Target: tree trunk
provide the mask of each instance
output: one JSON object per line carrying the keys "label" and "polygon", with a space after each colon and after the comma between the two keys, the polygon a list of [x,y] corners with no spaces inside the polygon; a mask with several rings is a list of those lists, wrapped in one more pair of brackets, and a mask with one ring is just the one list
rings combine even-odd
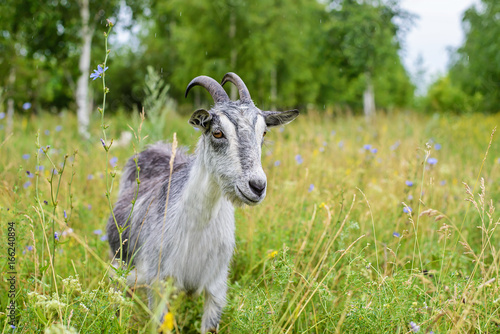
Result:
{"label": "tree trunk", "polygon": [[[6,122],[7,124],[6,129],[6,133],[9,134],[13,132],[13,127],[14,105],[14,100],[12,96],[8,98],[7,103],[7,118]],[[9,74],[8,83],[9,88],[11,91],[14,90],[14,86],[16,77],[16,74],[15,67],[12,67]]]}
{"label": "tree trunk", "polygon": [[363,96],[364,116],[365,114],[366,119],[370,119],[374,117],[375,115],[375,101],[373,83],[372,84],[371,74],[368,72],[365,73],[366,81],[366,87]]}
{"label": "tree trunk", "polygon": [[[229,36],[231,43],[232,46],[230,56],[230,65],[231,71],[236,72],[236,71],[237,51],[235,46],[236,44],[235,40],[236,32],[236,16],[234,12],[235,11],[231,11],[230,16],[230,23]],[[231,85],[230,97],[234,102],[237,98],[237,92],[238,94],[237,88],[235,85]]]}
{"label": "tree trunk", "polygon": [[271,110],[275,110],[276,109],[277,91],[277,75],[276,66],[273,66],[272,70],[271,71],[271,76],[270,81],[271,85],[270,90],[271,106]]}
{"label": "tree trunk", "polygon": [[82,27],[81,31],[82,37],[82,48],[79,63],[80,76],[77,82],[76,94],[78,129],[80,135],[87,139],[90,137],[88,129],[90,120],[90,114],[88,94],[89,88],[90,57],[91,55],[91,46],[93,31],[89,26],[89,19],[90,15],[89,10],[89,4],[88,0],[81,0],[80,5],[80,13],[82,21]]}

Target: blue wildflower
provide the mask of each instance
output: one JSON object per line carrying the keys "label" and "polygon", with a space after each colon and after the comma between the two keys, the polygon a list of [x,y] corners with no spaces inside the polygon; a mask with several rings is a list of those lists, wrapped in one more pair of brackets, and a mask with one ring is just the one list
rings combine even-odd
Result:
{"label": "blue wildflower", "polygon": [[409,199],[407,200],[413,200],[413,195],[409,194],[407,198]]}
{"label": "blue wildflower", "polygon": [[96,229],[98,230],[94,230],[93,233],[93,234],[97,235],[101,235],[102,234],[102,230],[100,229]]}
{"label": "blue wildflower", "polygon": [[0,112],[0,120],[5,118],[6,114],[4,112]]}
{"label": "blue wildflower", "polygon": [[391,146],[390,147],[391,150],[396,150],[399,146],[400,145],[400,141],[399,140],[397,141]]}
{"label": "blue wildflower", "polygon": [[33,246],[30,245],[25,248],[29,251],[33,251]]}
{"label": "blue wildflower", "polygon": [[58,232],[55,232],[54,235],[55,240],[59,241],[59,236]]}
{"label": "blue wildflower", "polygon": [[446,184],[446,180],[442,180],[441,182],[440,180],[440,185],[443,186]]}
{"label": "blue wildflower", "polygon": [[104,148],[106,149],[106,145],[103,139],[102,138],[100,139],[103,147]]}
{"label": "blue wildflower", "polygon": [[406,207],[406,205],[403,209],[404,213],[408,213],[407,214],[411,212],[412,212],[412,208],[410,207]]}
{"label": "blue wildflower", "polygon": [[15,326],[11,324],[10,327],[12,329],[16,329],[16,326]]}
{"label": "blue wildflower", "polygon": [[372,145],[368,144],[366,144],[362,147],[366,150],[370,150],[372,147]]}
{"label": "blue wildflower", "polygon": [[33,175],[30,171],[26,171],[27,175],[29,178],[33,178],[34,177],[34,173]]}
{"label": "blue wildflower", "polygon": [[399,238],[401,236],[400,233],[396,232],[393,232],[393,236],[397,238]]}
{"label": "blue wildflower", "polygon": [[67,219],[67,214],[66,210],[63,210],[64,218]]}
{"label": "blue wildflower", "polygon": [[314,184],[310,184],[308,191],[308,192],[312,192],[314,189]]}
{"label": "blue wildflower", "polygon": [[104,73],[108,68],[109,67],[105,67],[104,70],[101,65],[98,65],[97,70],[93,70],[95,71],[91,74],[90,73],[90,78],[93,78],[91,79],[96,80],[97,78],[101,78]]}
{"label": "blue wildflower", "polygon": [[414,184],[412,181],[408,180],[406,180],[405,183],[407,186],[412,187]]}
{"label": "blue wildflower", "polygon": [[23,154],[22,157],[24,160],[28,160],[30,158],[30,154]]}
{"label": "blue wildflower", "polygon": [[61,125],[57,125],[59,126],[56,126],[55,130],[56,132],[60,132],[62,130],[62,126]]}
{"label": "blue wildflower", "polygon": [[25,189],[29,187],[31,184],[31,183],[32,182],[28,181],[23,184],[23,188],[25,188]]}
{"label": "blue wildflower", "polygon": [[415,333],[419,332],[420,328],[420,326],[415,323],[412,321],[411,320],[410,325],[411,331]]}
{"label": "blue wildflower", "polygon": [[436,150],[440,150],[442,147],[442,145],[438,143],[437,142],[434,146],[434,147]]}
{"label": "blue wildflower", "polygon": [[342,140],[338,142],[338,147],[342,149],[344,146],[344,140],[343,142]]}
{"label": "blue wildflower", "polygon": [[295,159],[298,164],[302,164],[303,163],[303,159],[300,154],[299,154],[295,156]]}
{"label": "blue wildflower", "polygon": [[48,205],[48,201],[46,200],[44,200],[44,204],[47,205]]}
{"label": "blue wildflower", "polygon": [[112,157],[109,161],[110,164],[113,168],[116,167],[116,166],[118,159],[117,157]]}
{"label": "blue wildflower", "polygon": [[280,160],[276,160],[274,164],[275,167],[276,165],[276,167],[280,165]]}
{"label": "blue wildflower", "polygon": [[371,151],[371,153],[375,154],[379,151],[378,150],[377,148],[373,148],[369,151]]}
{"label": "blue wildflower", "polygon": [[44,170],[44,166],[40,165],[36,166],[35,165],[35,169],[38,171],[43,171]]}
{"label": "blue wildflower", "polygon": [[26,110],[30,109],[32,105],[31,104],[30,102],[25,102],[22,106],[23,109]]}
{"label": "blue wildflower", "polygon": [[330,136],[334,136],[336,133],[335,129],[334,131],[333,129],[330,134],[332,135]]}
{"label": "blue wildflower", "polygon": [[107,241],[108,240],[108,236],[106,234],[104,235],[99,239],[102,241]]}
{"label": "blue wildflower", "polygon": [[432,165],[436,165],[438,161],[436,158],[430,158],[427,160],[428,164]]}
{"label": "blue wildflower", "polygon": [[49,130],[45,130],[44,133],[45,135],[49,135],[50,133],[50,131]]}
{"label": "blue wildflower", "polygon": [[91,174],[90,174],[87,176],[87,180],[91,180],[95,177]]}

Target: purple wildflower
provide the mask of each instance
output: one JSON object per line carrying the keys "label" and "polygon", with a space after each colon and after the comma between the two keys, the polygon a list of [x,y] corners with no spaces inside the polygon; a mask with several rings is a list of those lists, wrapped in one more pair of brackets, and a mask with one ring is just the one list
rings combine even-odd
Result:
{"label": "purple wildflower", "polygon": [[60,132],[62,130],[62,126],[61,125],[57,125],[59,126],[56,126],[55,130],[56,132]]}
{"label": "purple wildflower", "polygon": [[38,171],[43,171],[44,170],[44,166],[38,165],[40,166],[35,166],[35,169]]}
{"label": "purple wildflower", "polygon": [[407,180],[406,179],[405,183],[408,187],[412,187],[414,185],[413,181]]}
{"label": "purple wildflower", "polygon": [[280,160],[276,160],[278,161],[275,161],[274,166],[276,166],[276,167],[280,165]]}
{"label": "purple wildflower", "polygon": [[32,105],[31,104],[30,102],[25,102],[22,106],[23,109],[26,110],[30,109]]}
{"label": "purple wildflower", "polygon": [[410,207],[406,207],[406,205],[403,209],[404,213],[408,213],[407,214],[412,212],[412,208]]}
{"label": "purple wildflower", "polygon": [[50,133],[50,131],[48,129],[44,131],[45,136],[46,135],[49,135]]}
{"label": "purple wildflower", "polygon": [[28,177],[29,178],[33,178],[34,176],[34,174],[29,171],[26,171],[26,173]]}
{"label": "purple wildflower", "polygon": [[91,180],[95,177],[91,174],[90,174],[87,176],[87,180]]}
{"label": "purple wildflower", "polygon": [[23,154],[22,157],[24,160],[28,160],[30,158],[30,154]]}
{"label": "purple wildflower", "polygon": [[101,65],[98,65],[97,70],[93,70],[95,71],[91,74],[90,73],[90,78],[93,78],[91,79],[96,80],[97,78],[101,78],[104,73],[108,68],[109,67],[105,67],[104,70]]}
{"label": "purple wildflower", "polygon": [[428,164],[432,165],[436,165],[438,161],[436,158],[430,158],[427,160]]}
{"label": "purple wildflower", "polygon": [[118,159],[117,157],[112,157],[109,161],[110,164],[113,168],[116,167]]}
{"label": "purple wildflower", "polygon": [[442,147],[442,145],[438,143],[437,142],[434,146],[435,150],[440,150]]}
{"label": "purple wildflower", "polygon": [[407,200],[413,200],[413,195],[409,194],[407,198],[409,199]]}
{"label": "purple wildflower", "polygon": [[33,246],[29,245],[25,248],[29,251],[33,251],[34,247],[33,249]]}
{"label": "purple wildflower", "polygon": [[400,233],[396,232],[393,232],[393,237],[399,238],[401,236]]}
{"label": "purple wildflower", "polygon": [[300,154],[297,154],[295,157],[295,159],[297,163],[297,164],[301,164],[303,163],[303,159]]}
{"label": "purple wildflower", "polygon": [[88,204],[88,210],[91,210],[92,209],[92,205],[90,204]]}
{"label": "purple wildflower", "polygon": [[67,214],[66,210],[63,210],[64,218],[67,219]]}
{"label": "purple wildflower", "polygon": [[378,150],[377,148],[373,148],[369,151],[371,151],[371,153],[375,154],[379,151]]}
{"label": "purple wildflower", "polygon": [[366,150],[370,150],[372,147],[372,145],[368,144],[366,144],[362,147]]}
{"label": "purple wildflower", "polygon": [[0,112],[0,120],[5,118],[6,115],[5,112]]}
{"label": "purple wildflower", "polygon": [[103,139],[102,138],[100,139],[103,147],[104,148],[106,149],[106,145]]}
{"label": "purple wildflower", "polygon": [[421,327],[414,322],[412,321],[411,320],[410,325],[411,331],[415,333],[419,332],[420,328]]}
{"label": "purple wildflower", "polygon": [[342,140],[338,142],[338,147],[342,149],[344,146],[344,140],[343,142]]}
{"label": "purple wildflower", "polygon": [[44,204],[47,205],[48,205],[48,201],[46,200],[44,200]]}
{"label": "purple wildflower", "polygon": [[314,189],[314,184],[310,184],[308,191],[308,192],[312,192]]}
{"label": "purple wildflower", "polygon": [[440,185],[442,186],[446,185],[446,180],[442,180],[441,182],[440,180]]}
{"label": "purple wildflower", "polygon": [[108,236],[106,234],[104,235],[99,239],[102,241],[107,241],[108,240]]}
{"label": "purple wildflower", "polygon": [[55,240],[59,241],[59,236],[58,232],[54,232],[54,236]]}
{"label": "purple wildflower", "polygon": [[396,150],[399,146],[400,145],[400,141],[399,140],[397,141],[391,146],[390,147],[391,150]]}
{"label": "purple wildflower", "polygon": [[29,187],[31,184],[31,183],[32,182],[28,181],[23,184],[23,188],[25,188],[25,189]]}
{"label": "purple wildflower", "polygon": [[102,230],[101,229],[97,229],[93,231],[93,234],[97,235],[101,235],[102,234]]}

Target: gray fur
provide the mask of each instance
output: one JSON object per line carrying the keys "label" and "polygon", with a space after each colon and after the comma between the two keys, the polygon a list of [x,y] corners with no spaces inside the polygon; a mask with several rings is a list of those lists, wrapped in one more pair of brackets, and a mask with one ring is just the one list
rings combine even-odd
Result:
{"label": "gray fur", "polygon": [[[265,187],[260,194],[251,188],[250,182],[261,187],[266,185],[266,176],[261,165],[261,148],[265,127],[278,125],[292,120],[289,114],[281,119],[273,112],[271,122],[266,122],[267,112],[262,112],[250,101],[226,101],[217,103],[208,111],[196,111],[190,121],[192,125],[203,130],[194,155],[188,155],[184,149],[178,150],[175,156],[171,180],[169,164],[172,153],[171,144],[159,143],[150,146],[138,155],[141,182],[133,213],[122,236],[123,240],[128,239],[123,248],[123,260],[135,266],[128,280],[128,285],[151,286],[157,281],[172,277],[177,287],[191,293],[205,292],[205,303],[201,329],[203,333],[217,328],[226,300],[228,267],[235,247],[234,205],[256,205],[264,199],[266,194]],[[118,200],[113,210],[118,225],[123,226],[129,215],[137,188],[135,163],[132,158],[126,164],[121,181]],[[120,239],[114,220],[111,215],[107,225],[107,232],[112,253],[120,256]],[[215,138],[213,134],[217,130],[224,134],[224,138]],[[166,215],[165,211],[169,182],[170,190]],[[299,111],[292,111],[296,117]]]}

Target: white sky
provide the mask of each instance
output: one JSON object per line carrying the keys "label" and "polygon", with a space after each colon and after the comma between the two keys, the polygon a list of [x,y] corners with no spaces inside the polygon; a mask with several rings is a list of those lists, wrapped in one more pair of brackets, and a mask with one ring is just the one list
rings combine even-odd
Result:
{"label": "white sky", "polygon": [[415,66],[418,56],[422,56],[426,73],[425,83],[417,83],[421,89],[428,85],[432,79],[438,75],[446,72],[449,60],[449,54],[448,50],[450,47],[454,49],[462,45],[464,38],[461,22],[464,11],[473,5],[479,3],[479,0],[401,0],[401,7],[419,16],[413,27],[407,34],[405,38],[405,49],[402,53],[404,63],[411,73],[415,73],[416,68]]}

